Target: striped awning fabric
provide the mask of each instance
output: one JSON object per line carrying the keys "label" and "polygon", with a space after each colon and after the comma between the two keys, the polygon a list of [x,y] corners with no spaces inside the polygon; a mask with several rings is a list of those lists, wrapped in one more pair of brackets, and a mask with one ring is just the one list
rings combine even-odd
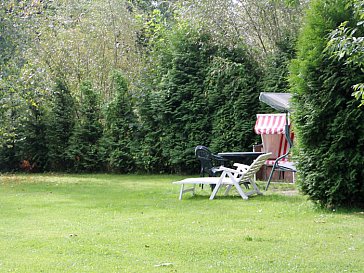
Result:
{"label": "striped awning fabric", "polygon": [[[255,133],[260,135],[265,134],[285,134],[286,114],[282,113],[283,114],[257,114],[257,118],[256,123],[254,129]],[[288,125],[289,123],[290,122],[288,118]]]}

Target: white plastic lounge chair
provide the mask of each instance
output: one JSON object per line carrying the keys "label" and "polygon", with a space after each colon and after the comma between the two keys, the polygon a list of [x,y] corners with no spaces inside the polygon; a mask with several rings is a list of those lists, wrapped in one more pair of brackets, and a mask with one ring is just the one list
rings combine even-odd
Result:
{"label": "white plastic lounge chair", "polygon": [[[218,191],[222,186],[226,186],[225,196],[226,196],[234,185],[235,187],[242,198],[246,200],[251,195],[255,193],[262,194],[257,186],[255,182],[255,175],[259,170],[265,162],[271,155],[271,153],[267,153],[261,155],[255,159],[251,165],[246,165],[237,163],[233,164],[238,168],[234,169],[221,166],[217,169],[223,173],[218,177],[206,177],[190,178],[184,179],[180,181],[173,182],[173,184],[181,185],[179,200],[181,200],[184,193],[192,191],[193,196],[195,193],[195,186],[201,184],[206,185],[216,185],[210,196],[210,200],[214,199]],[[244,192],[239,184],[249,182],[253,188],[250,192]],[[190,188],[184,189],[186,184],[194,185]]]}

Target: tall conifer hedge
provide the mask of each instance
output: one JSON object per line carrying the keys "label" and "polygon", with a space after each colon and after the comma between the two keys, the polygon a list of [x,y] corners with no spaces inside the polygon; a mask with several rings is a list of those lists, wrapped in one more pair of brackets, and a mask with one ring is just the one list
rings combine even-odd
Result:
{"label": "tall conifer hedge", "polygon": [[259,107],[259,94],[261,90],[259,88],[259,75],[260,71],[257,64],[249,54],[246,46],[238,46],[233,49],[221,47],[218,52],[213,58],[209,66],[209,71],[205,83],[208,96],[211,124],[210,147],[215,151],[252,151],[252,145],[256,142],[257,136],[253,131],[256,119],[256,114]]}
{"label": "tall conifer hedge", "polygon": [[93,172],[100,171],[104,165],[100,156],[100,140],[102,136],[102,129],[100,105],[99,97],[88,80],[81,83],[80,90],[82,95],[80,108],[74,129],[69,141],[69,145],[67,149],[67,153],[70,161],[72,161],[72,165],[71,170],[78,172]]}
{"label": "tall conifer hedge", "polygon": [[259,72],[258,65],[249,53],[248,49],[243,44],[231,46],[216,45],[210,33],[184,22],[176,25],[171,29],[164,32],[159,44],[153,45],[152,55],[153,65],[148,72],[144,88],[146,92],[139,102],[139,109],[141,129],[143,133],[137,163],[150,171],[171,172],[198,172],[199,164],[193,152],[196,145],[203,145],[210,147],[214,152],[251,150],[256,136],[253,131],[256,115],[259,105]]}
{"label": "tall conifer hedge", "polygon": [[107,169],[114,172],[125,173],[135,171],[135,164],[133,154],[136,145],[135,140],[137,125],[136,127],[137,120],[133,110],[132,97],[129,95],[127,82],[122,73],[118,71],[115,71],[112,76],[113,83],[113,87],[115,95],[114,99],[111,101],[106,110],[104,129],[103,136],[101,142],[103,158],[107,165]]}
{"label": "tall conifer hedge", "polygon": [[67,171],[70,166],[70,161],[67,156],[66,152],[68,147],[70,138],[74,128],[75,122],[75,114],[76,112],[74,100],[67,85],[61,80],[57,79],[53,90],[51,104],[47,116],[46,139],[48,152],[47,155],[47,169],[53,171]]}
{"label": "tall conifer hedge", "polygon": [[291,68],[292,75],[291,79],[295,110],[294,115],[299,175],[302,190],[313,200],[325,206],[350,205],[364,205],[364,109],[358,107],[359,102],[352,97],[352,86],[363,79],[363,74],[359,67],[331,57],[329,53],[324,50],[329,38],[329,33],[344,21],[352,22],[352,11],[346,0],[314,0],[306,17],[304,27],[298,42],[298,55]]}

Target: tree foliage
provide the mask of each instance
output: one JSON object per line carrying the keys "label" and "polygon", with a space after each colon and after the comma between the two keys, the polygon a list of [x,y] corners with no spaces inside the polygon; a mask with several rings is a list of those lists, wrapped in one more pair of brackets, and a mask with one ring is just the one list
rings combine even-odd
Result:
{"label": "tree foliage", "polygon": [[258,65],[249,54],[248,49],[242,45],[232,50],[224,47],[222,47],[213,59],[209,66],[208,74],[206,80],[206,90],[208,97],[212,132],[209,141],[212,149],[218,151],[250,151],[256,140],[256,136],[253,132],[256,116],[259,106],[259,101],[258,99],[260,90],[258,82],[260,69]]}
{"label": "tree foliage", "polygon": [[[193,152],[196,145],[202,144],[221,151],[230,149],[239,150],[251,149],[254,139],[253,126],[258,106],[258,99],[259,91],[257,87],[259,71],[258,66],[244,44],[231,48],[225,45],[217,46],[210,33],[183,21],[179,21],[170,30],[162,28],[161,35],[153,44],[151,55],[153,66],[148,72],[145,84],[148,88],[140,108],[142,124],[147,131],[143,148],[144,154],[143,159],[147,159],[150,164],[159,161],[165,163],[161,171],[183,172],[196,170],[197,164]],[[157,143],[151,139],[158,139]]]}
{"label": "tree foliage", "polygon": [[74,129],[76,108],[74,100],[69,89],[61,79],[58,79],[53,89],[51,105],[50,105],[47,117],[47,123],[46,140],[48,149],[47,160],[47,169],[53,171],[67,171],[71,166],[66,152],[68,148],[70,138]]}
{"label": "tree foliage", "polygon": [[277,42],[277,47],[276,51],[267,58],[265,69],[262,79],[262,90],[265,92],[289,92],[289,88],[290,88],[288,79],[289,77],[289,65],[291,61],[295,56],[295,50],[296,38],[287,36],[283,38],[280,42]]}
{"label": "tree foliage", "polygon": [[[364,74],[364,33],[363,29],[364,23],[364,0],[352,0],[347,3],[346,9],[353,9],[353,16],[350,21],[345,21],[341,23],[339,27],[332,31],[330,35],[330,40],[326,48],[328,52],[339,60],[345,60],[345,63],[349,65],[353,64],[358,66]],[[352,86],[354,90],[353,94],[357,99],[361,99],[361,106],[364,105],[364,82],[359,82]]]}
{"label": "tree foliage", "polygon": [[[168,46],[161,49],[155,53],[161,53],[158,66],[159,82],[156,82],[158,92],[155,94],[161,98],[159,102],[160,118],[160,126],[164,129],[161,134],[162,150],[163,157],[168,159],[166,168],[173,171],[185,171],[190,169],[191,165],[196,165],[193,154],[193,148],[200,143],[206,142],[206,134],[200,133],[208,131],[209,125],[208,116],[206,112],[207,108],[207,101],[204,92],[204,80],[206,76],[206,71],[210,57],[214,50],[209,43],[209,36],[203,33],[199,34],[195,29],[189,27],[184,23],[176,26],[164,39],[168,39]],[[171,60],[166,63],[166,59]]]}
{"label": "tree foliage", "polygon": [[362,167],[364,163],[364,127],[363,122],[364,114],[363,110],[357,107],[359,103],[351,97],[351,86],[363,79],[363,75],[358,65],[345,63],[345,61],[334,58],[325,51],[329,38],[329,33],[340,25],[344,21],[351,21],[353,17],[353,10],[346,8],[346,0],[317,0],[311,2],[311,7],[305,19],[305,25],[298,41],[298,55],[292,66],[292,90],[294,94],[295,110],[294,117],[297,148],[297,156],[300,181],[303,192],[309,195],[311,199],[324,205],[359,205],[364,203],[364,171]]}
{"label": "tree foliage", "polygon": [[244,43],[248,44],[257,59],[263,64],[265,59],[273,52],[277,49],[277,44],[281,42],[285,37],[295,37],[299,29],[304,8],[307,6],[307,0],[233,0],[203,0],[201,1],[182,1],[181,6],[178,12],[184,18],[194,23],[199,26],[205,26],[208,31],[210,31],[214,39],[217,44],[226,44],[232,47],[238,41],[243,39]]}
{"label": "tree foliage", "polygon": [[103,165],[102,159],[100,156],[100,140],[102,136],[101,111],[100,110],[100,101],[99,97],[93,88],[91,83],[87,81],[82,82],[80,87],[81,99],[79,106],[80,111],[78,112],[75,126],[69,141],[69,145],[67,149],[68,158],[72,163],[72,171],[91,172],[95,172],[101,170]]}
{"label": "tree foliage", "polygon": [[127,173],[136,170],[134,156],[135,152],[136,140],[137,118],[133,110],[133,101],[128,91],[128,85],[124,77],[120,72],[117,71],[112,75],[113,79],[113,86],[115,97],[110,103],[106,109],[106,113],[103,138],[101,145],[102,146],[106,164],[108,169],[115,172]]}

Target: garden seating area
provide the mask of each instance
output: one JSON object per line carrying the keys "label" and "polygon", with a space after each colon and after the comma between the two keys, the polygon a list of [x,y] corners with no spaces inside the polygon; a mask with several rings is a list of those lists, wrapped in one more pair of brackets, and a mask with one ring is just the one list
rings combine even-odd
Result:
{"label": "garden seating area", "polygon": [[[222,173],[217,177],[210,177],[188,178],[178,181],[172,183],[176,184],[181,185],[179,200],[182,200],[182,195],[186,192],[190,192],[195,193],[195,186],[199,184],[204,185],[214,185],[212,192],[209,199],[213,200],[220,188],[221,187],[226,186],[225,195],[226,197],[233,186],[235,187],[242,199],[247,200],[249,196],[255,193],[258,194],[262,194],[259,189],[255,182],[255,176],[257,171],[259,171],[266,161],[271,155],[271,153],[267,153],[259,156],[255,159],[251,165],[247,165],[236,163],[233,165],[237,168],[234,169],[221,166],[215,169],[217,173]],[[250,184],[254,189],[248,192],[244,192],[240,185],[241,184],[247,185],[247,189]],[[185,189],[184,187],[189,184],[193,184],[192,188]]]}

